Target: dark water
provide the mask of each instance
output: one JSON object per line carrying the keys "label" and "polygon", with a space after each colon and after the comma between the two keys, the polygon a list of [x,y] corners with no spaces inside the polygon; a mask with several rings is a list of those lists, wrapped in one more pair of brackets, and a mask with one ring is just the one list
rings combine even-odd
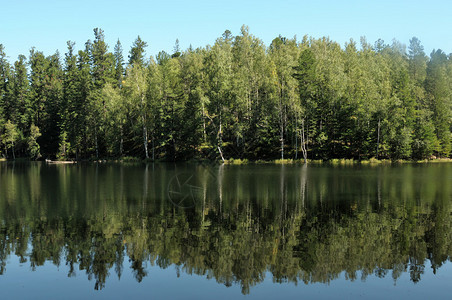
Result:
{"label": "dark water", "polygon": [[209,166],[189,164],[120,165],[116,164],[47,165],[39,163],[0,163],[0,290],[2,299],[33,298],[51,299],[70,298],[161,298],[225,299],[245,297],[258,299],[287,298],[450,298],[452,275],[452,164],[340,167],[285,165]]}

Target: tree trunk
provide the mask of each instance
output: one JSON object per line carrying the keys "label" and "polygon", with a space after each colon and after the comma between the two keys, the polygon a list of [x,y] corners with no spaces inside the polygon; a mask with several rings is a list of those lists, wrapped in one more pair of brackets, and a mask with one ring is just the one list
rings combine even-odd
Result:
{"label": "tree trunk", "polygon": [[283,161],[284,157],[284,117],[283,94],[283,86],[281,86],[280,91],[279,99],[280,103],[279,102],[280,116],[280,133],[281,151],[281,158]]}
{"label": "tree trunk", "polygon": [[378,159],[379,154],[379,150],[380,134],[380,119],[379,117],[378,123],[377,138],[377,143],[376,158]]}
{"label": "tree trunk", "polygon": [[120,129],[120,136],[121,134],[120,141],[120,150],[119,148],[120,153],[120,157],[124,156],[123,155],[123,127],[121,124]]}
{"label": "tree trunk", "polygon": [[295,160],[297,160],[298,156],[298,118],[296,118],[295,134],[295,145],[296,143],[295,148],[296,146]]}
{"label": "tree trunk", "polygon": [[145,119],[144,115],[142,115],[143,129],[143,138],[144,146],[145,156],[147,160],[149,158],[148,151],[148,134]]}
{"label": "tree trunk", "polygon": [[222,150],[221,149],[219,145],[218,148],[222,161],[224,162],[225,160],[223,156]]}
{"label": "tree trunk", "polygon": [[222,126],[221,113],[220,111],[219,122],[219,129],[217,137],[218,143],[218,150],[220,155],[223,162],[225,161],[221,148],[222,142]]}
{"label": "tree trunk", "polygon": [[145,155],[146,159],[150,158],[149,157],[148,150],[148,134],[146,125],[145,106],[145,94],[141,90],[137,80],[137,89],[140,95],[141,112],[143,131],[143,139]]}
{"label": "tree trunk", "polygon": [[205,118],[204,103],[202,103],[202,109],[203,125],[203,138],[205,144],[207,142],[206,135],[206,127]]}
{"label": "tree trunk", "polygon": [[155,148],[154,141],[154,137],[152,134],[152,161],[155,161]]}
{"label": "tree trunk", "polygon": [[281,158],[283,161],[284,157],[284,134],[283,136],[284,130],[283,122],[281,119],[280,132],[281,149]]}
{"label": "tree trunk", "polygon": [[307,151],[305,137],[304,122],[304,118],[302,121],[302,126],[301,143],[301,149],[303,154],[304,162],[307,163]]}

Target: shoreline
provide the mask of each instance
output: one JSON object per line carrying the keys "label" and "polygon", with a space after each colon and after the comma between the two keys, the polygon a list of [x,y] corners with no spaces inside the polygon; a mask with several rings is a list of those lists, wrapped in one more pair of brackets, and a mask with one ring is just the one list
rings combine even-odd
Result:
{"label": "shoreline", "polygon": [[[123,158],[93,159],[81,160],[76,161],[74,160],[63,161],[53,160],[47,160],[41,161],[47,164],[66,164],[89,163],[158,163],[206,163],[213,164],[236,165],[267,164],[305,164],[304,159],[286,159],[266,160],[228,159],[223,162],[220,160],[210,160],[196,159],[175,161],[142,159],[134,157],[125,157]],[[403,164],[414,164],[437,163],[452,163],[452,158],[439,158],[419,160],[401,160],[379,159],[372,158],[364,160],[344,159],[314,160],[312,159],[307,159],[307,164],[320,165],[331,165],[335,166],[344,165],[380,165]],[[4,158],[0,158],[0,162],[30,162],[34,160],[26,158],[18,158],[15,160],[9,160]]]}

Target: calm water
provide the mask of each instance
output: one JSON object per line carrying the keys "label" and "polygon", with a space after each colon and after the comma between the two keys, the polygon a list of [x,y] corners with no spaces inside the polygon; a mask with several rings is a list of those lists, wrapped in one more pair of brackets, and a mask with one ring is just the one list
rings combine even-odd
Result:
{"label": "calm water", "polygon": [[450,298],[452,275],[452,164],[411,165],[367,167],[286,166],[278,165],[216,166],[185,164],[118,165],[112,164],[47,165],[40,163],[0,163],[0,284],[1,298],[75,298],[192,298],[196,299],[265,298],[345,298],[354,297],[377,298]]}

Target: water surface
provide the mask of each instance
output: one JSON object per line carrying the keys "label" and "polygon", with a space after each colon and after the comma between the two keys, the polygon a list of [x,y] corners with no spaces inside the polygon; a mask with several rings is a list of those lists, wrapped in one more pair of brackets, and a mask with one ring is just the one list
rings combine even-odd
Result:
{"label": "water surface", "polygon": [[40,163],[9,163],[0,163],[0,288],[5,298],[122,298],[126,297],[155,298],[257,298],[342,298],[362,296],[368,298],[425,298],[449,296],[452,277],[452,164],[334,167],[308,165],[262,165],[228,166],[189,164],[100,164],[48,165]]}

